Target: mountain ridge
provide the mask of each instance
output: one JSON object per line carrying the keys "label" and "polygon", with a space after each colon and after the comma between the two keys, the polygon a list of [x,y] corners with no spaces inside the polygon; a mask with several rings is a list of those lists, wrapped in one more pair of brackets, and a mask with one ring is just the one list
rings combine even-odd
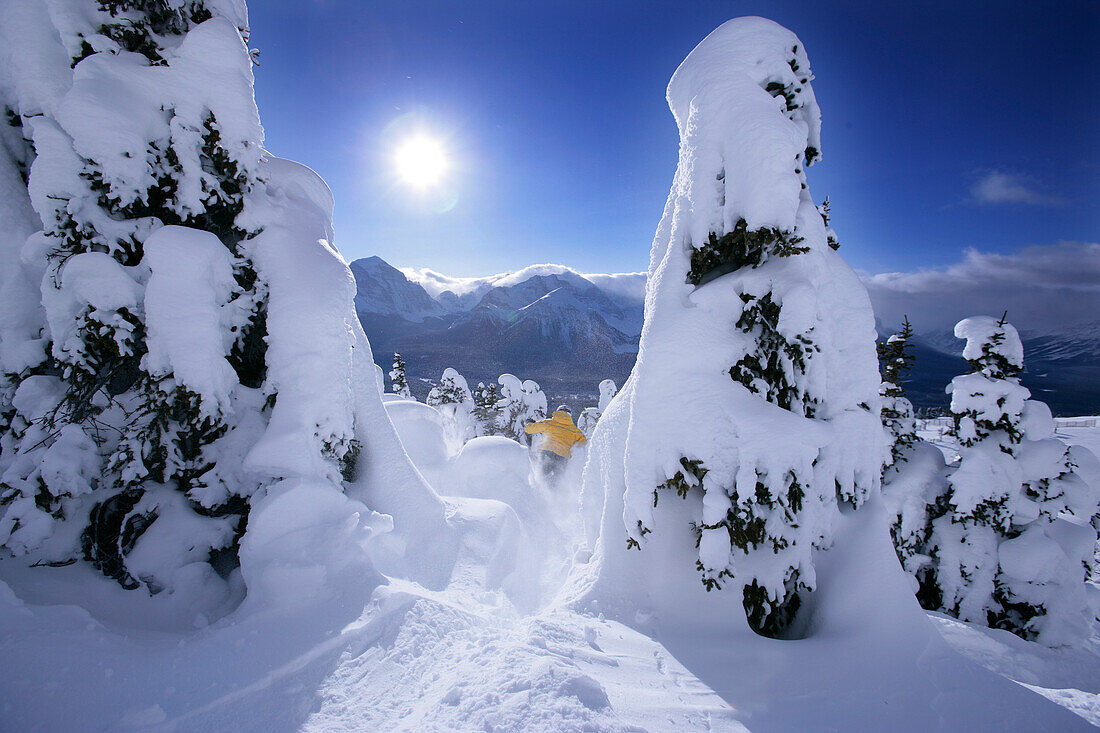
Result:
{"label": "mountain ridge", "polygon": [[[644,302],[644,273],[585,275],[562,265],[542,264],[479,278],[452,278],[427,269],[395,268],[376,256],[351,262],[357,285],[356,310],[370,340],[376,361],[388,373],[394,350],[405,356],[411,389],[421,400],[446,367],[456,368],[470,383],[493,382],[504,372],[539,381],[551,403],[583,407],[595,402],[600,380],[610,378],[621,386],[633,367],[641,331]],[[1045,400],[1057,415],[1100,413],[1100,322],[1022,332],[1026,367],[1021,379],[1037,399]],[[919,333],[912,340],[916,368],[904,386],[916,408],[945,409],[950,401],[945,389],[952,379],[968,369],[960,354],[965,343],[944,329]],[[880,339],[893,332],[878,324]]]}
{"label": "mountain ridge", "polygon": [[438,379],[444,368],[455,367],[473,384],[493,381],[504,372],[539,381],[551,402],[583,406],[596,397],[600,380],[610,378],[621,384],[634,364],[642,324],[643,288],[631,294],[630,286],[637,286],[637,274],[622,276],[636,280],[632,283],[605,284],[618,276],[595,276],[604,286],[564,266],[541,265],[485,278],[451,279],[432,272],[428,288],[378,257],[354,261],[351,268],[357,283],[356,308],[378,362],[388,373],[393,351],[404,354],[411,388],[420,397],[427,393],[429,381]]}

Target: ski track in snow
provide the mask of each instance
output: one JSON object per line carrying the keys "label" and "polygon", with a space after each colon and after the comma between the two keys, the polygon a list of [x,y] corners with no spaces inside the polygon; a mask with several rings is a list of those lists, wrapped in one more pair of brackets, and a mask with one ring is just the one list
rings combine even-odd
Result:
{"label": "ski track in snow", "polygon": [[[448,589],[433,592],[408,581],[393,580],[377,589],[363,610],[338,619],[317,619],[317,634],[262,650],[289,622],[255,619],[186,637],[154,630],[144,632],[109,622],[109,603],[98,603],[100,619],[77,607],[57,605],[44,590],[30,606],[5,593],[0,608],[4,630],[0,658],[27,671],[25,678],[0,682],[4,728],[27,730],[192,730],[593,731],[743,730],[754,721],[716,695],[658,642],[619,623],[542,604],[532,614],[519,612],[500,589],[486,588],[475,557],[469,557]],[[979,628],[931,613],[942,638],[971,661],[1015,681],[1100,726],[1100,638],[1081,649],[1050,650],[1001,631]],[[556,488],[528,476],[530,496],[553,496],[557,503],[516,508],[541,556],[534,561],[540,598],[549,599],[563,579],[578,529],[570,509],[581,467],[574,463]],[[1100,443],[1100,429],[1060,429],[1060,436],[1085,445]],[[13,586],[25,586],[45,570],[4,573]],[[539,509],[558,519],[533,528]]]}
{"label": "ski track in snow", "polygon": [[[179,636],[156,629],[145,632],[126,627],[125,593],[109,587],[95,606],[102,620],[75,606],[55,605],[75,580],[96,585],[109,583],[82,568],[64,568],[34,597],[36,605],[26,605],[13,594],[2,594],[0,658],[27,671],[26,678],[0,681],[4,728],[32,730],[76,730],[92,719],[91,729],[189,731],[193,730],[622,731],[745,730],[732,707],[680,665],[659,643],[619,623],[546,606],[525,614],[515,608],[501,588],[487,588],[484,537],[476,532],[467,537],[451,583],[440,592],[394,578],[374,592],[362,613],[348,621],[318,618],[315,633],[301,639],[275,640],[280,628],[292,628],[297,619],[244,619],[241,623]],[[526,488],[532,500],[516,507],[537,555],[526,563],[535,597],[548,600],[567,575],[579,525],[569,484],[579,484],[582,451],[555,487],[528,472]],[[43,571],[10,568],[4,576],[23,596]],[[69,693],[59,705],[45,702],[61,690]]]}

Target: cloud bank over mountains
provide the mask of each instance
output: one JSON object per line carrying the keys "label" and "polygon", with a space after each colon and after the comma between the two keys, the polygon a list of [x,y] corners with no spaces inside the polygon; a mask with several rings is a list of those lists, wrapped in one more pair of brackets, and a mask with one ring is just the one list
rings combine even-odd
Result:
{"label": "cloud bank over mountains", "polygon": [[978,314],[999,315],[1007,309],[1009,320],[1022,329],[1046,330],[1096,320],[1100,314],[1100,243],[1064,242],[1056,244],[1030,247],[1008,254],[985,253],[974,249],[965,250],[963,261],[945,267],[906,272],[860,274],[869,292],[878,318],[887,326],[897,325],[906,314],[919,331],[949,328],[963,317]]}
{"label": "cloud bank over mountains", "polygon": [[[973,249],[966,250],[961,261],[947,266],[907,272],[859,273],[872,298],[876,315],[886,326],[897,326],[907,314],[919,331],[950,329],[959,319],[976,314],[999,315],[1007,309],[1011,321],[1021,329],[1048,330],[1100,319],[1100,243],[1063,241],[1056,244],[1029,247],[1009,254],[988,253]],[[457,279],[426,268],[399,268],[408,279],[422,286],[434,298],[448,290],[461,297],[519,283],[537,275],[572,275],[586,279],[606,291],[639,302],[644,299],[646,273],[585,274],[561,265],[536,264],[516,272]]]}

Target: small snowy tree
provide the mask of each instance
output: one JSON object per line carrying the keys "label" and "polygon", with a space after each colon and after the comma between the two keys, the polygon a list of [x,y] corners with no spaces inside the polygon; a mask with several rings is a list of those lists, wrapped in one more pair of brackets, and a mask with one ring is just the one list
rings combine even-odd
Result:
{"label": "small snowy tree", "polygon": [[932,527],[929,546],[935,569],[922,578],[921,603],[961,619],[1011,631],[1021,637],[1053,645],[1076,642],[1088,632],[1090,616],[1084,582],[1097,537],[1095,523],[1100,487],[1090,484],[1098,474],[1095,458],[1082,449],[1068,448],[1054,437],[1054,424],[1046,405],[1029,399],[1029,391],[1019,383],[1024,351],[1016,330],[1002,319],[980,316],[958,322],[954,335],[967,340],[964,355],[972,372],[954,379],[949,387],[955,435],[961,448],[958,464],[948,477],[949,489],[931,509]]}
{"label": "small snowy tree", "polygon": [[599,419],[600,411],[594,407],[588,407],[583,409],[577,421],[577,426],[584,434],[589,439]]}
{"label": "small snowy tree", "polygon": [[610,379],[606,379],[601,381],[598,387],[599,391],[599,399],[597,408],[601,413],[606,410],[611,401],[617,393],[618,389],[614,381]]}
{"label": "small snowy tree", "polygon": [[500,389],[497,384],[490,383],[489,385],[479,382],[473,393],[474,406],[472,412],[477,436],[501,435],[501,422],[502,414],[500,406],[501,396]]}
{"label": "small snowy tree", "polygon": [[882,399],[882,419],[890,451],[884,463],[884,470],[903,458],[905,450],[917,440],[915,415],[912,404],[906,397],[903,385],[905,378],[912,369],[911,343],[912,327],[906,316],[900,331],[878,344],[878,355],[882,376],[880,395]]}
{"label": "small snowy tree", "polygon": [[435,408],[441,415],[445,434],[453,450],[457,451],[475,432],[471,413],[474,406],[474,401],[465,378],[452,368],[446,368],[443,373],[439,383],[430,390],[426,400],[428,405]]}
{"label": "small snowy tree", "polygon": [[882,376],[880,395],[882,399],[882,420],[888,451],[884,454],[882,484],[884,503],[892,518],[891,535],[895,549],[904,568],[918,579],[926,577],[931,570],[927,544],[932,528],[929,508],[939,501],[946,489],[944,460],[939,448],[918,440],[914,410],[902,386],[912,367],[911,347],[912,327],[906,316],[899,332],[878,343],[878,355]]}
{"label": "small snowy tree", "polygon": [[503,374],[498,379],[501,389],[501,398],[498,404],[501,415],[502,430],[504,434],[520,442],[527,443],[528,437],[524,428],[529,423],[545,419],[547,415],[547,399],[538,384],[531,380],[520,380],[512,374]]}
{"label": "small snowy tree", "polygon": [[391,392],[405,399],[412,399],[411,391],[407,380],[406,367],[405,362],[400,353],[395,352],[393,356],[393,366],[389,374],[391,382]]}
{"label": "small snowy tree", "polygon": [[617,387],[614,381],[610,379],[604,379],[599,385],[599,397],[598,406],[594,408],[590,407],[583,410],[576,425],[589,438],[600,416],[610,403],[617,392]]}

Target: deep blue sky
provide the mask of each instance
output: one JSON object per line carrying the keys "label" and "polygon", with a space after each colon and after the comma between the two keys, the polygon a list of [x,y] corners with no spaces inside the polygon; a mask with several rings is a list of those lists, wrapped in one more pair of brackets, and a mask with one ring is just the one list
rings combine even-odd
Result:
{"label": "deep blue sky", "polygon": [[[551,3],[322,0],[252,0],[251,44],[262,51],[255,88],[270,151],[314,167],[335,191],[337,243],[349,260],[376,253],[396,266],[426,266],[451,275],[482,275],[549,260],[587,271],[643,270],[676,164],[678,137],[664,98],[666,83],[682,58],[711,30],[732,16],[764,15],[794,30],[808,48],[823,116],[824,161],[810,169],[810,189],[818,200],[829,194],[843,254],[855,268],[873,272],[939,267],[959,261],[965,248],[1001,253],[1062,240],[1100,241],[1100,100],[1094,75],[1100,66],[1100,2],[888,2],[579,1]],[[452,208],[440,214],[393,179],[392,140],[415,119],[445,138],[454,157]]]}

